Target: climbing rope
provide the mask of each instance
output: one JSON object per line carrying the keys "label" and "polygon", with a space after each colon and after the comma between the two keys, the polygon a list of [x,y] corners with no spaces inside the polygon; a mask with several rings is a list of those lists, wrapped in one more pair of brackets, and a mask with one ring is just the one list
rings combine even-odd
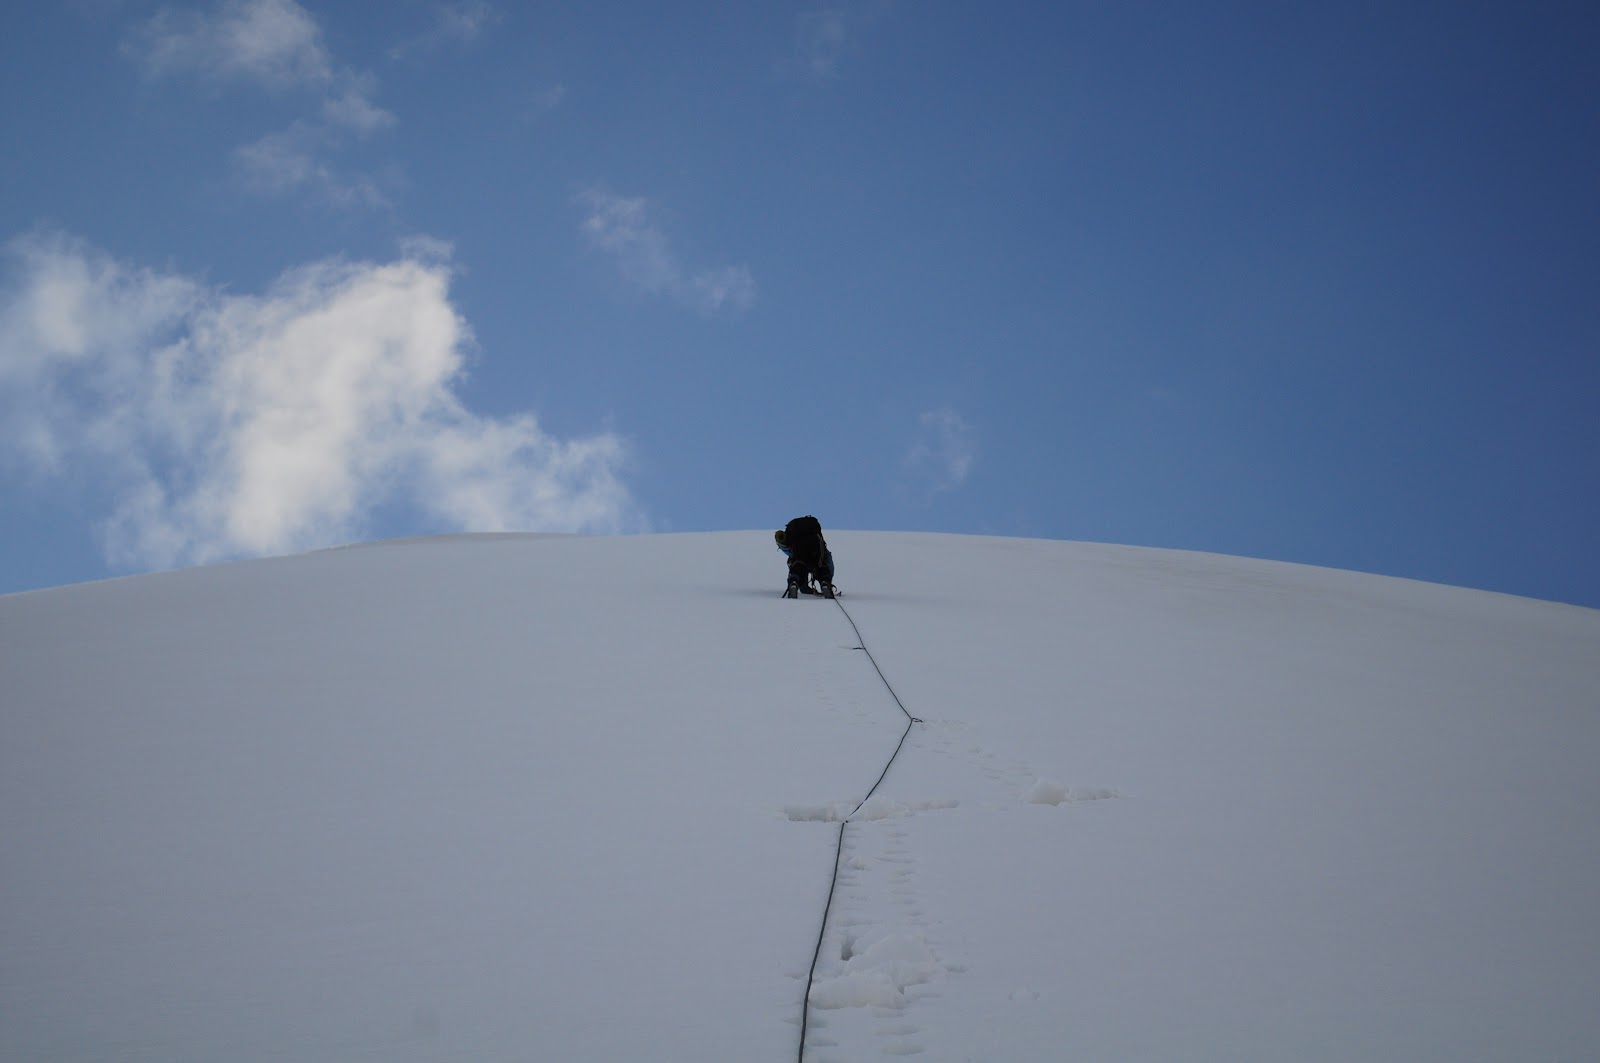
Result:
{"label": "climbing rope", "polygon": [[866,645],[858,626],[840,600],[834,600],[854,631],[857,641],[856,649],[864,653],[907,721],[898,743],[886,762],[880,775],[850,813],[840,821],[830,882],[803,996],[797,1063],[804,1063],[806,1044],[809,1025],[810,997],[837,886],[846,830],[852,819],[879,788],[902,749],[913,725],[922,722],[908,711]]}
{"label": "climbing rope", "polygon": [[910,722],[914,723],[923,722],[910,714],[868,649],[856,623],[844,606],[840,599],[835,597],[834,601],[850,624],[856,636],[857,644],[855,648],[864,652],[897,705]]}

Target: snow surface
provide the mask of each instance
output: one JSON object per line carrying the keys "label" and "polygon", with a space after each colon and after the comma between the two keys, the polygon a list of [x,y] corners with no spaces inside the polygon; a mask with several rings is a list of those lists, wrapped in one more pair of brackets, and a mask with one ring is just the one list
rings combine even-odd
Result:
{"label": "snow surface", "polygon": [[804,987],[830,883],[838,826],[881,772],[907,722],[871,663],[918,718],[880,790],[850,823],[811,998],[805,1059],[848,1061],[907,1055],[933,1060],[1590,1060],[1600,1044],[1600,612],[1450,587],[1246,559],[1076,543],[916,534],[830,532],[849,611],[873,660],[835,602],[779,599],[783,563],[766,531],[637,537],[479,536],[397,542],[0,596],[0,1061],[778,1061],[797,1057]]}

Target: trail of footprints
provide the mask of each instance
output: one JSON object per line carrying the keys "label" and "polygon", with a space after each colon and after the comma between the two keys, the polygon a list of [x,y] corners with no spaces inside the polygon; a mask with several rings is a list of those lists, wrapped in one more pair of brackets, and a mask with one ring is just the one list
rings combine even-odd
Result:
{"label": "trail of footprints", "polygon": [[[914,1056],[926,1051],[916,1019],[919,1002],[938,997],[943,976],[965,969],[957,957],[950,955],[919,894],[917,864],[907,827],[910,817],[959,808],[955,799],[894,800],[876,795],[851,816],[854,801],[785,807],[786,818],[798,822],[838,822],[848,817],[831,919],[825,933],[810,997],[809,1060],[859,1059],[866,1045],[887,1056]],[[1003,758],[959,737],[964,724],[931,720],[913,729],[896,768],[908,780],[929,777],[930,767],[918,758],[949,758],[961,766],[955,777],[975,771],[987,781],[975,788],[978,809],[989,811],[1030,803],[1054,805],[1115,797],[1115,790],[1064,786],[1037,778],[1022,760]],[[949,771],[932,771],[937,777],[951,779]]]}
{"label": "trail of footprints", "polygon": [[1112,788],[1065,785],[1037,776],[1026,761],[1016,758],[1004,758],[972,742],[959,740],[957,735],[970,729],[968,725],[955,721],[940,721],[931,732],[926,748],[933,755],[976,765],[981,774],[990,782],[988,798],[981,804],[988,810],[1012,807],[1019,803],[1057,806],[1070,803],[1118,798],[1118,792]]}
{"label": "trail of footprints", "polygon": [[[853,823],[847,832],[834,906],[810,999],[812,1011],[809,1047],[822,1053],[811,1058],[825,1060],[829,1049],[851,1045],[851,1056],[874,1043],[882,1054],[892,1056],[917,1055],[924,1050],[910,1005],[938,994],[936,981],[951,968],[922,908],[916,887],[915,860],[906,843],[906,831],[897,819]],[[888,897],[887,912],[881,900]]]}

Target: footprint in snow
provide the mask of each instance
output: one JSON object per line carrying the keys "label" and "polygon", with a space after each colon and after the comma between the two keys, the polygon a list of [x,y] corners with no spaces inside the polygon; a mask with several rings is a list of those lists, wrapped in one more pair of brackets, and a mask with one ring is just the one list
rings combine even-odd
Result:
{"label": "footprint in snow", "polygon": [[1067,803],[1112,799],[1120,796],[1117,791],[1105,788],[1081,787],[1071,787],[1037,778],[1034,784],[1023,796],[1024,802],[1057,806]]}

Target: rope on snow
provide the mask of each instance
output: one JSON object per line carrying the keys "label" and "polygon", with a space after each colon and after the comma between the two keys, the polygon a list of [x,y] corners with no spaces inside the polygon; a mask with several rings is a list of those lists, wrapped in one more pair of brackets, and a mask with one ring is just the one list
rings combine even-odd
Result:
{"label": "rope on snow", "polygon": [[884,685],[908,721],[894,750],[889,757],[876,781],[854,808],[839,824],[832,873],[803,997],[797,1063],[804,1063],[810,1008],[809,1001],[837,886],[846,829],[854,817],[880,786],[901,751],[913,725],[922,722],[908,711],[866,645],[858,626],[839,599],[834,600],[854,631],[858,644],[855,648],[865,653]]}

